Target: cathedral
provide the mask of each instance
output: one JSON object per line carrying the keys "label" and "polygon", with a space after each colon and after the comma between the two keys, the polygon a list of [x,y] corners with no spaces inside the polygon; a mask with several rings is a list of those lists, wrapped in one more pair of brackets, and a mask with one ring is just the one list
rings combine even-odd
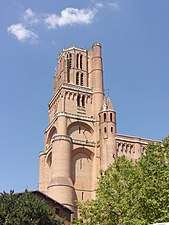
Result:
{"label": "cathedral", "polygon": [[105,170],[119,156],[124,155],[129,159],[135,160],[143,154],[146,146],[150,140],[135,137],[116,134],[116,113],[111,101],[110,96],[106,97],[104,93],[103,74],[101,48],[100,43],[94,43],[90,51],[74,46],[63,50],[58,58],[58,67],[54,74],[54,84],[53,95],[48,105],[48,116],[49,124],[45,131],[44,146],[44,150],[40,154],[39,191],[56,200],[76,212],[76,201],[82,202],[95,198],[99,174],[101,170]]}

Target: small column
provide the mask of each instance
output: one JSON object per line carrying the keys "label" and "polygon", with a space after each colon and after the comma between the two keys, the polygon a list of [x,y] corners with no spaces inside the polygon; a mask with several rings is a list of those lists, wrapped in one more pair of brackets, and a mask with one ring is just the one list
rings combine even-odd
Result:
{"label": "small column", "polygon": [[116,139],[115,141],[116,133],[116,113],[113,108],[110,98],[108,96],[108,98],[107,102],[105,96],[104,98],[101,110],[99,114],[99,118],[100,134],[100,144],[101,170],[106,170],[109,165],[113,163],[115,158],[117,157],[116,144]]}

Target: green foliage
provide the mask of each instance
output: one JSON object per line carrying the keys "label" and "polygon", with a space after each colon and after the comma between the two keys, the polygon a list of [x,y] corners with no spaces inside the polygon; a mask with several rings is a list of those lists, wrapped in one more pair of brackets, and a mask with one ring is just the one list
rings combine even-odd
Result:
{"label": "green foliage", "polygon": [[58,221],[57,221],[54,213],[52,209],[42,200],[37,197],[33,194],[29,192],[25,191],[23,194],[17,195],[12,191],[9,194],[4,192],[0,197],[0,224],[7,225],[58,225],[62,223]]}
{"label": "green foliage", "polygon": [[101,173],[99,181],[99,187],[97,191],[97,196],[96,200],[88,201],[83,204],[79,203],[79,210],[81,219],[72,223],[75,225],[138,225],[145,225],[165,221],[169,221],[169,136],[160,143],[151,143],[147,146],[146,153],[139,160],[135,162],[127,160],[124,156],[117,159],[106,171]]}

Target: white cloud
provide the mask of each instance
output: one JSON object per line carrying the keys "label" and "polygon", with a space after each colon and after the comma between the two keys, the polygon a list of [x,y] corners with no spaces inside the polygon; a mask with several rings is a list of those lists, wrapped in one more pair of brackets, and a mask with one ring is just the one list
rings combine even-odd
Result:
{"label": "white cloud", "polygon": [[44,20],[45,23],[47,24],[48,28],[53,28],[53,29],[57,27],[58,26],[62,26],[76,24],[87,24],[85,25],[92,23],[92,22],[97,11],[96,9],[81,9],[71,8],[67,8],[61,11],[61,15],[59,16],[55,14],[51,14],[47,16]]}
{"label": "white cloud", "polygon": [[10,25],[7,29],[7,31],[15,36],[20,41],[30,40],[34,40],[38,38],[38,35],[31,30],[32,25],[36,26],[39,24],[46,24],[48,29],[54,29],[58,27],[67,26],[65,25],[82,24],[87,25],[92,23],[94,19],[97,12],[101,9],[107,9],[108,7],[115,12],[120,10],[118,9],[120,9],[117,3],[113,2],[109,2],[109,0],[103,3],[102,4],[102,0],[97,0],[99,1],[95,1],[93,8],[84,9],[70,8],[66,8],[60,12],[60,15],[54,14],[48,14],[42,15],[35,13],[32,9],[28,8],[26,10],[21,16],[21,22],[17,24]]}
{"label": "white cloud", "polygon": [[38,18],[37,18],[35,13],[29,8],[24,12],[23,17],[23,19],[26,24],[34,24],[39,22]]}
{"label": "white cloud", "polygon": [[95,4],[95,7],[98,8],[103,8],[103,4],[100,2],[99,2]]}
{"label": "white cloud", "polygon": [[110,2],[109,5],[110,8],[115,12],[119,11],[120,9],[117,3],[114,3]]}
{"label": "white cloud", "polygon": [[7,30],[10,33],[16,36],[16,37],[19,41],[32,40],[38,38],[38,35],[31,31],[32,30],[26,29],[26,27],[21,23],[17,23],[19,24],[14,24],[8,27]]}

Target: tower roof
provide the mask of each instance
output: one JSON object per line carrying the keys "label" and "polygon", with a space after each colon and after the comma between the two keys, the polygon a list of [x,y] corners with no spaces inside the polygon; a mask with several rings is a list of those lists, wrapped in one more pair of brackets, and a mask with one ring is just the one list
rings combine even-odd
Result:
{"label": "tower roof", "polygon": [[103,101],[102,106],[100,112],[105,111],[115,111],[111,101],[110,96],[108,96],[107,101],[105,95]]}
{"label": "tower roof", "polygon": [[111,101],[110,96],[108,96],[107,101],[108,110],[110,110],[115,111]]}
{"label": "tower roof", "polygon": [[100,111],[107,111],[108,107],[105,95],[104,97],[101,109]]}

